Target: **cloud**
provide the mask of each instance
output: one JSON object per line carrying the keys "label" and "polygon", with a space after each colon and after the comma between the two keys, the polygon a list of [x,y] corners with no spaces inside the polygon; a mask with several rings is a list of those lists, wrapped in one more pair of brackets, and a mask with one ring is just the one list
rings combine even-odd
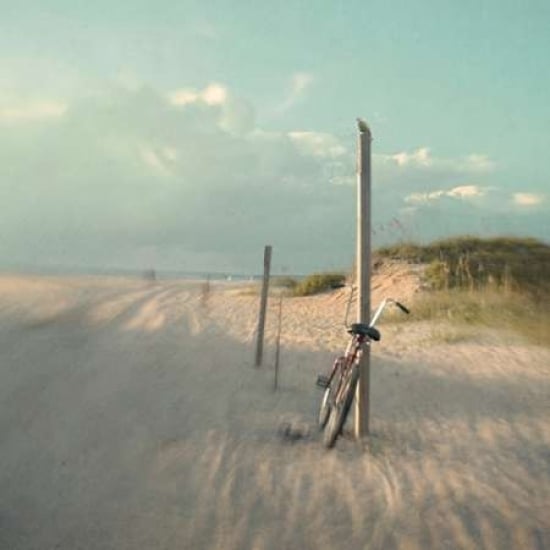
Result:
{"label": "cloud", "polygon": [[312,73],[303,72],[299,72],[291,75],[289,90],[285,98],[275,109],[276,114],[281,114],[289,110],[305,97],[307,91],[311,86],[314,80]]}
{"label": "cloud", "polygon": [[379,163],[388,166],[393,166],[402,169],[414,169],[425,172],[452,172],[458,174],[485,174],[493,171],[495,167],[494,162],[489,159],[486,155],[475,153],[457,159],[449,158],[434,157],[429,147],[422,147],[410,152],[406,151],[390,154],[381,154],[377,155]]}
{"label": "cloud", "polygon": [[203,91],[201,95],[204,102],[209,105],[219,105],[225,103],[227,96],[227,91],[225,87],[216,83],[214,83],[207,86]]}
{"label": "cloud", "polygon": [[474,185],[462,185],[464,186],[459,186],[452,189],[448,192],[449,196],[463,198],[469,198],[480,197],[486,195],[487,189],[483,189],[478,186]]}
{"label": "cloud", "polygon": [[[421,226],[428,223],[430,227],[422,238],[430,234],[435,238],[440,233],[446,231],[448,220],[444,217],[438,218],[440,212],[462,210],[471,212],[474,206],[484,209],[492,207],[491,201],[498,205],[507,202],[494,187],[495,163],[485,155],[479,154],[448,157],[434,155],[429,147],[419,147],[397,153],[374,153],[372,162],[374,214],[382,219],[395,216],[400,216],[403,209],[411,224],[414,219]],[[464,217],[461,223],[465,230],[469,229]]]}
{"label": "cloud", "polygon": [[[533,214],[534,208],[512,208],[514,191],[500,181],[496,163],[486,155],[478,153],[453,157],[443,157],[433,154],[429,147],[419,147],[397,153],[379,153],[373,155],[373,218],[375,222],[375,245],[397,239],[429,240],[459,233],[465,233],[486,235],[513,234],[528,235],[546,239],[550,231],[550,215],[541,208],[536,209],[537,215],[523,216],[521,210]],[[399,232],[389,223],[394,216],[406,228]]]}
{"label": "cloud", "polygon": [[230,133],[237,134],[244,134],[253,130],[255,121],[255,115],[254,110],[249,102],[241,98],[234,97],[228,90],[226,86],[216,82],[208,84],[203,90],[198,90],[190,88],[184,88],[172,91],[166,96],[170,104],[179,107],[184,107],[192,105],[200,105],[221,108],[221,116],[218,122],[219,127]]}
{"label": "cloud", "polygon": [[437,200],[445,197],[449,197],[457,199],[473,199],[485,196],[490,188],[482,188],[476,185],[461,185],[448,190],[436,190],[424,193],[414,193],[410,194],[405,197],[405,202],[410,203],[424,203]]}
{"label": "cloud", "polygon": [[292,77],[292,86],[291,95],[296,96],[303,94],[313,81],[313,75],[309,73],[301,72],[295,73]]}
{"label": "cloud", "polygon": [[140,148],[140,155],[145,165],[152,170],[152,173],[164,176],[170,176],[174,175],[172,167],[173,163],[178,160],[178,153],[176,148],[168,146],[156,150],[153,148],[146,145]]}
{"label": "cloud", "polygon": [[487,173],[492,172],[495,168],[495,163],[489,159],[488,155],[478,154],[472,154],[465,157],[459,162],[459,166],[463,169],[469,172],[480,173]]}
{"label": "cloud", "polygon": [[[153,256],[167,268],[194,269],[256,270],[258,252],[270,242],[290,270],[303,271],[327,261],[335,266],[350,264],[353,253],[353,217],[347,215],[355,195],[352,189],[333,186],[325,175],[325,163],[340,151],[336,138],[309,134],[291,137],[287,134],[256,129],[253,110],[246,100],[218,93],[213,86],[195,93],[201,97],[181,104],[150,88],[132,89],[121,87],[90,96],[72,104],[59,124],[46,127],[40,134],[0,135],[0,195],[11,210],[0,218],[0,258],[5,262],[65,263],[72,264],[141,266]],[[326,256],[326,242],[350,244],[336,247]],[[208,258],[210,266],[196,265]]]}
{"label": "cloud", "polygon": [[188,104],[192,104],[196,102],[200,99],[201,95],[200,93],[194,90],[188,89],[180,89],[172,92],[168,95],[170,102],[174,105],[183,106]]}
{"label": "cloud", "polygon": [[338,158],[345,155],[347,151],[340,141],[334,136],[328,133],[323,133],[307,131],[293,131],[288,133],[291,140],[301,151],[318,157],[327,158]]}
{"label": "cloud", "polygon": [[6,105],[0,105],[0,122],[18,122],[35,121],[45,119],[59,118],[65,114],[67,110],[67,105],[61,101],[32,100],[27,102],[19,101]]}
{"label": "cloud", "polygon": [[203,102],[208,105],[220,105],[226,102],[228,95],[227,88],[219,83],[211,83],[202,90],[198,91],[196,89],[186,88],[175,90],[168,94],[168,99],[172,105],[183,106],[199,102]]}
{"label": "cloud", "polygon": [[387,156],[386,158],[389,160],[393,160],[399,166],[403,166],[414,165],[427,167],[432,165],[433,162],[430,157],[429,149],[424,147],[410,153],[406,152],[402,152]]}
{"label": "cloud", "polygon": [[[191,88],[167,94],[146,86],[107,88],[73,102],[54,124],[20,125],[17,132],[0,132],[0,198],[7,207],[0,219],[0,261],[4,264],[57,264],[91,266],[150,267],[190,270],[257,271],[261,268],[261,254],[265,243],[274,245],[274,269],[284,266],[291,272],[306,272],[318,269],[347,267],[353,260],[355,244],[355,186],[355,146],[331,134],[301,130],[277,132],[257,127],[253,105],[246,99],[235,96],[224,84],[211,84],[203,88]],[[481,228],[480,221],[490,215],[495,228],[511,222],[493,209],[493,203],[506,203],[511,211],[509,194],[504,198],[483,179],[485,173],[465,174],[458,167],[468,157],[439,159],[422,148],[412,150],[405,164],[400,165],[387,154],[373,157],[373,226],[376,232],[374,245],[396,238],[436,237],[452,230]],[[544,217],[535,219],[530,208],[522,222],[544,231]],[[428,160],[434,163],[429,167],[420,164]]]}
{"label": "cloud", "polygon": [[539,205],[544,202],[544,196],[540,194],[520,192],[521,193],[513,193],[513,200],[515,204],[524,207],[530,207]]}

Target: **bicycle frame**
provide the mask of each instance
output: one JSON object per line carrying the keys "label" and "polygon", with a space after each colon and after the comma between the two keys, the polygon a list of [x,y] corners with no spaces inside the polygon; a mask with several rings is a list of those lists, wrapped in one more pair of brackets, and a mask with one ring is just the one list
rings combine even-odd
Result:
{"label": "bicycle frame", "polygon": [[[358,334],[353,334],[347,345],[344,354],[336,358],[334,362],[330,373],[328,377],[322,376],[318,377],[318,384],[326,387],[331,384],[336,374],[340,374],[337,386],[333,395],[333,400],[339,395],[341,388],[341,382],[344,376],[353,366],[358,364],[361,356],[364,345],[370,345],[370,339],[366,335]],[[409,313],[408,309],[400,303],[392,298],[385,298],[376,309],[368,326],[374,328],[388,304],[393,304],[400,308],[404,313]],[[353,286],[346,312],[345,326],[349,329],[350,325],[348,325],[347,320],[350,305],[353,294],[354,287]]]}
{"label": "bicycle frame", "polygon": [[[326,381],[329,385],[337,369],[342,360],[346,362],[348,366],[354,364],[360,357],[364,343],[370,343],[370,339],[362,335],[354,334],[348,344],[343,356],[340,356],[334,361],[331,373]],[[387,297],[381,302],[375,311],[369,324],[369,327],[375,327],[375,326],[388,304],[394,304],[404,312],[408,314],[409,310],[399,302],[392,298]],[[352,289],[346,311],[346,317],[344,325],[349,329],[349,325],[347,321],[351,300],[355,287],[351,287]]]}
{"label": "bicycle frame", "polygon": [[[331,384],[334,377],[338,371],[343,375],[351,368],[358,363],[362,353],[363,347],[368,339],[366,336],[359,335],[355,334],[350,340],[343,355],[336,358],[333,364],[330,375],[326,381],[327,385]],[[343,377],[341,376],[336,389],[335,395],[339,394],[341,387],[341,381]]]}

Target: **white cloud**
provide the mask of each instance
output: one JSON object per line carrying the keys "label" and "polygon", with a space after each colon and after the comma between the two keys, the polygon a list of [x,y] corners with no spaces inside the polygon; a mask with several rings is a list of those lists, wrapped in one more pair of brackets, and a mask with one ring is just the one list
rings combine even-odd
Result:
{"label": "white cloud", "polygon": [[[213,87],[195,93],[210,100],[192,99],[183,108],[147,86],[137,90],[121,87],[89,96],[72,105],[59,125],[49,127],[38,136],[29,133],[26,139],[0,133],[0,197],[11,205],[10,212],[0,218],[0,260],[97,264],[136,264],[139,251],[154,248],[170,268],[197,269],[208,266],[189,265],[192,257],[217,257],[228,269],[255,269],[257,252],[269,241],[278,249],[290,268],[301,272],[324,260],[327,237],[339,244],[331,253],[331,263],[346,265],[353,252],[353,217],[346,215],[355,196],[354,190],[331,185],[324,169],[341,150],[336,137],[303,132],[291,138],[287,133],[263,131],[255,126],[253,109],[247,102],[228,94],[224,104],[218,104],[225,96]],[[310,227],[319,228],[311,235]],[[349,250],[341,244],[350,242]]]}
{"label": "white cloud", "polygon": [[177,148],[172,146],[167,146],[162,150],[162,154],[163,154],[165,158],[171,161],[176,161],[178,157],[178,155]]}
{"label": "white cloud", "polygon": [[169,95],[169,100],[173,105],[182,106],[194,103],[199,100],[200,94],[194,90],[188,89],[181,89],[173,91]]}
{"label": "white cloud", "polygon": [[221,107],[221,116],[217,120],[218,127],[225,131],[235,135],[244,135],[254,129],[255,115],[254,110],[250,104],[245,100],[241,98],[237,98],[230,94],[226,86],[215,82],[211,83],[202,90],[198,90],[190,88],[184,88],[170,92],[167,97],[169,103],[174,106],[181,107],[189,106],[199,104],[209,107]]}
{"label": "white cloud", "polygon": [[275,112],[276,114],[280,114],[289,110],[305,96],[307,91],[311,86],[314,80],[312,73],[299,72],[292,75],[290,81],[290,88],[287,95],[281,103],[276,107]]}
{"label": "white cloud", "polygon": [[289,137],[301,151],[311,154],[318,157],[331,158],[336,158],[341,157],[346,154],[347,150],[333,134],[307,131],[294,131],[287,133]]}
{"label": "white cloud", "polygon": [[421,203],[426,202],[437,199],[444,195],[445,192],[441,190],[436,190],[438,191],[434,191],[427,193],[411,193],[405,197],[405,202],[410,203]]}
{"label": "white cloud", "polygon": [[[221,85],[212,84],[203,89],[180,90],[169,98],[149,87],[108,89],[73,103],[56,125],[47,125],[38,134],[23,124],[21,132],[0,132],[0,197],[9,207],[0,218],[0,261],[51,262],[87,265],[142,266],[158,257],[159,267],[185,269],[258,270],[258,259],[266,242],[274,245],[279,263],[298,273],[331,266],[349,266],[354,254],[355,207],[356,193],[353,185],[333,185],[355,180],[354,146],[329,133],[306,131],[276,132],[256,127],[253,106]],[[469,157],[438,159],[425,146],[407,153],[399,165],[393,155],[376,155],[373,160],[373,223],[379,240],[389,235],[430,238],[441,235],[450,228],[468,230],[495,201],[481,200],[486,193],[511,209],[511,195],[502,196],[484,183],[482,173],[471,179],[457,168]],[[538,211],[523,209],[525,223],[531,224]],[[484,165],[483,155],[468,159],[467,165]],[[379,224],[397,218],[404,228],[388,222],[384,231]],[[508,223],[511,216],[501,216],[494,223]],[[413,232],[415,222],[425,233]]]}
{"label": "white cloud", "polygon": [[526,193],[520,192],[522,193],[513,193],[513,200],[516,205],[528,207],[533,206],[539,205],[544,202],[544,196],[540,194],[530,193]]}
{"label": "white cloud", "polygon": [[170,104],[178,106],[183,106],[201,101],[208,105],[221,105],[226,102],[228,95],[227,88],[219,83],[211,83],[201,91],[188,88],[179,89],[169,93],[168,97]]}
{"label": "white cloud", "polygon": [[389,156],[390,159],[394,160],[397,165],[400,166],[416,165],[421,166],[430,166],[433,162],[430,158],[430,154],[429,149],[424,147],[416,150],[411,153],[403,152],[397,153]]}
{"label": "white cloud", "polygon": [[219,105],[225,103],[227,96],[227,89],[223,86],[217,83],[212,83],[206,87],[203,91],[201,95],[202,100],[209,105]]}
{"label": "white cloud", "polygon": [[43,119],[59,118],[65,114],[67,110],[67,104],[57,101],[36,100],[25,102],[21,101],[4,106],[0,106],[0,121],[13,122],[35,121]]}
{"label": "white cloud", "polygon": [[485,173],[493,171],[495,167],[495,163],[489,159],[488,155],[478,154],[472,154],[467,156],[461,161],[459,161],[459,166],[463,167],[465,170],[478,173]]}
{"label": "white cloud", "polygon": [[484,188],[474,185],[464,185],[455,187],[449,190],[436,190],[428,192],[423,192],[411,193],[405,197],[405,202],[410,203],[426,203],[431,201],[435,201],[444,197],[449,197],[459,199],[470,199],[482,197],[486,195],[489,188]]}
{"label": "white cloud", "polygon": [[313,80],[313,75],[309,73],[301,72],[295,73],[292,77],[292,94],[295,96],[302,94],[312,84]]}
{"label": "white cloud", "polygon": [[173,169],[171,165],[178,159],[178,153],[176,148],[170,146],[166,146],[156,150],[153,147],[144,145],[139,148],[139,154],[145,165],[151,169],[153,173],[164,176],[169,176],[173,175]]}
{"label": "white cloud", "polygon": [[463,198],[468,198],[481,197],[487,194],[487,188],[481,188],[475,185],[465,185],[461,186],[458,186],[450,190],[447,194],[452,197]]}
{"label": "white cloud", "polygon": [[429,147],[422,147],[410,152],[406,151],[390,154],[382,154],[376,155],[378,161],[385,165],[397,167],[403,169],[415,169],[423,171],[440,172],[447,172],[451,171],[458,174],[479,174],[491,172],[495,167],[494,162],[489,159],[486,155],[480,154],[472,154],[456,159],[450,158],[434,157]]}

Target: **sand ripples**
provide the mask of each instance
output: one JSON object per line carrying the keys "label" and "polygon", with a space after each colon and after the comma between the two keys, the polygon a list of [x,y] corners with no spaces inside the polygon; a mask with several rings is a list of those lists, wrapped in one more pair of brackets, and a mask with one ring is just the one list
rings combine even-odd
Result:
{"label": "sand ripples", "polygon": [[[14,456],[3,454],[0,487],[6,505],[0,505],[0,541],[38,549],[46,541],[61,548],[180,548],[234,550],[298,550],[338,548],[403,549],[543,549],[550,546],[550,438],[548,365],[535,348],[470,344],[418,350],[403,336],[404,358],[373,354],[372,436],[361,446],[346,435],[330,453],[324,450],[313,422],[317,398],[313,375],[329,366],[341,332],[342,296],[320,298],[319,302],[294,301],[285,306],[280,392],[273,393],[270,353],[261,369],[252,368],[252,340],[257,312],[256,297],[228,295],[214,288],[206,301],[198,284],[174,282],[151,284],[133,282],[123,285],[47,286],[44,301],[36,288],[25,287],[29,300],[3,307],[0,335],[3,345],[3,440]],[[280,437],[281,422],[301,426],[304,437],[291,440]],[[34,532],[23,534],[22,524],[33,523]],[[15,482],[23,471],[27,485]],[[74,490],[80,481],[86,495]],[[327,300],[336,301],[327,314]],[[80,540],[86,531],[96,535]]]}

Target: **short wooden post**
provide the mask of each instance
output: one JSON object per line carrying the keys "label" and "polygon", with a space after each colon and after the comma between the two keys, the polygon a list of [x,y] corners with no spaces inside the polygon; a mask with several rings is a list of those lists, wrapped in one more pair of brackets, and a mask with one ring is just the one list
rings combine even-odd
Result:
{"label": "short wooden post", "polygon": [[280,359],[280,344],[282,325],[282,315],[283,295],[283,291],[281,290],[279,297],[278,319],[278,323],[276,343],[275,363],[274,376],[274,391],[278,390],[279,369]]}
{"label": "short wooden post", "polygon": [[265,324],[267,304],[270,271],[272,248],[270,245],[266,245],[264,251],[264,269],[260,305],[257,334],[257,344],[256,351],[255,366],[258,367],[261,365],[263,356],[263,345]]}

